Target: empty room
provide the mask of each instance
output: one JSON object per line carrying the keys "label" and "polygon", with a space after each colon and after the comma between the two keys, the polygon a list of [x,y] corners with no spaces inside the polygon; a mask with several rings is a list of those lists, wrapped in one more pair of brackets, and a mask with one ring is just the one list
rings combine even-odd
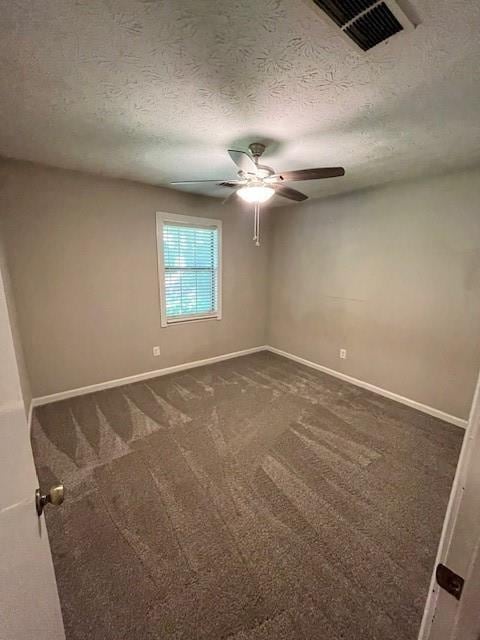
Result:
{"label": "empty room", "polygon": [[0,3],[0,639],[18,640],[479,640],[480,630],[480,426],[480,4],[473,0],[11,0]]}

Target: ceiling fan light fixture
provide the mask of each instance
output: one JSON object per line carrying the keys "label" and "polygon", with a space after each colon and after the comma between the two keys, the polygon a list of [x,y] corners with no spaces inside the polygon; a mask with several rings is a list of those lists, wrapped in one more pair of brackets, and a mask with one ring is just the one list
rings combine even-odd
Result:
{"label": "ceiling fan light fixture", "polygon": [[263,185],[248,185],[241,188],[237,191],[237,195],[241,197],[245,201],[249,203],[263,203],[270,199],[274,195],[275,191],[272,187],[267,186]]}

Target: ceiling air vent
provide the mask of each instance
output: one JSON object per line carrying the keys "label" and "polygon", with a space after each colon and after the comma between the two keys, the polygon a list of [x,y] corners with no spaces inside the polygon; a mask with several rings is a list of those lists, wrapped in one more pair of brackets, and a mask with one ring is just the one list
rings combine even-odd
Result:
{"label": "ceiling air vent", "polygon": [[346,36],[362,49],[366,51],[404,30],[413,30],[414,26],[394,0],[313,0],[336,24]]}

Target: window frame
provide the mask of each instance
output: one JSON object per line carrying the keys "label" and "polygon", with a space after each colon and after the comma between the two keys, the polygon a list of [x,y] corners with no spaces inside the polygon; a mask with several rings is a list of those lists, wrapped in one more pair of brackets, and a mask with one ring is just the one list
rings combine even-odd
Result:
{"label": "window frame", "polygon": [[[156,220],[157,255],[158,267],[161,321],[161,326],[164,327],[208,320],[222,320],[222,221],[218,219],[213,219],[200,216],[192,216],[156,211]],[[213,227],[217,229],[217,307],[216,312],[184,315],[169,319],[166,312],[165,274],[164,253],[164,225],[169,223],[180,224],[190,227],[207,228]]]}

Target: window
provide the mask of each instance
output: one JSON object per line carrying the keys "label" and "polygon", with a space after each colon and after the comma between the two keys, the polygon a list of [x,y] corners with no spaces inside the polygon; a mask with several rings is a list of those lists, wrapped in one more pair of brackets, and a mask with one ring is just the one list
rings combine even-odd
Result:
{"label": "window", "polygon": [[174,323],[211,318],[221,319],[221,221],[197,217],[192,217],[158,212],[157,217],[157,239],[159,270],[161,313],[161,325],[166,326]]}

